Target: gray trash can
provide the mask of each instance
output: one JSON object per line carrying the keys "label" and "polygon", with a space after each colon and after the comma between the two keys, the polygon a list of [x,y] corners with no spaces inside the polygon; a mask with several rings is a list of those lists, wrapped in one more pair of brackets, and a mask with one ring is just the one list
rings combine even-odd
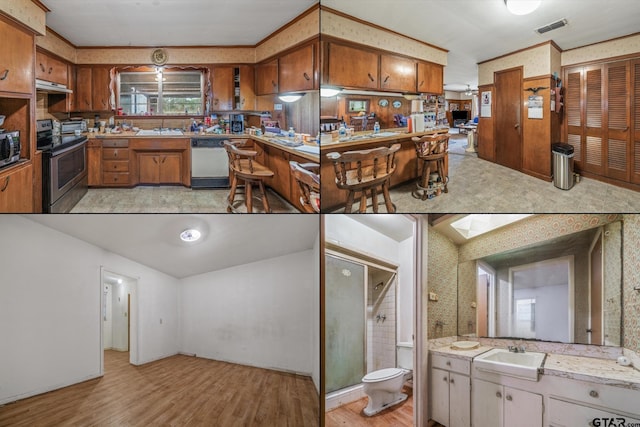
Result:
{"label": "gray trash can", "polygon": [[574,184],[573,160],[574,154],[574,149],[571,145],[564,143],[552,143],[553,163],[553,182],[556,187],[564,190],[568,190],[572,188]]}

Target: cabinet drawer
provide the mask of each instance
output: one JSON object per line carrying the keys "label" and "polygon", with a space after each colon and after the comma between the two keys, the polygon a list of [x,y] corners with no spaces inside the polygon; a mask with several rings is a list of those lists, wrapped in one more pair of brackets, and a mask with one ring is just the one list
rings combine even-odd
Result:
{"label": "cabinet drawer", "polygon": [[432,354],[432,367],[459,373],[466,375],[470,375],[470,361],[465,360],[461,359],[444,356],[442,355]]}
{"label": "cabinet drawer", "polygon": [[112,139],[114,140],[107,140],[103,141],[102,146],[105,148],[114,148],[119,147],[117,148],[128,147],[129,140]]}
{"label": "cabinet drawer", "polygon": [[122,173],[104,172],[103,175],[103,185],[125,184],[129,184],[129,173]]}
{"label": "cabinet drawer", "polygon": [[105,160],[103,164],[103,172],[129,172],[129,161],[115,160],[117,161],[111,160]]}
{"label": "cabinet drawer", "polygon": [[109,148],[103,148],[102,152],[104,160],[129,160],[129,149]]}
{"label": "cabinet drawer", "polygon": [[[640,420],[622,416],[612,413],[589,407],[567,402],[551,398],[549,401],[549,425],[552,427],[592,426],[605,425],[627,425],[631,423],[640,423]],[[602,418],[614,419],[615,424],[607,424]],[[625,422],[621,424],[623,418]]]}

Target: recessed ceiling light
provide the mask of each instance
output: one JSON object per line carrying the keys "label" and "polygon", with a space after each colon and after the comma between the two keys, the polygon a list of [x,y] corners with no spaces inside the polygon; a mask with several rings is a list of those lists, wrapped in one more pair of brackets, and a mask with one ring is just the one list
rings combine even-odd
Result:
{"label": "recessed ceiling light", "polygon": [[451,226],[460,234],[467,239],[469,239],[523,219],[532,215],[530,214],[470,214],[452,223]]}
{"label": "recessed ceiling light", "polygon": [[531,13],[537,9],[541,5],[541,0],[504,0],[507,8],[512,14],[519,15],[525,15]]}
{"label": "recessed ceiling light", "polygon": [[201,232],[195,229],[186,229],[180,233],[180,239],[185,242],[190,242],[188,243],[194,242],[200,239],[201,235]]}
{"label": "recessed ceiling light", "polygon": [[117,281],[118,284],[122,284],[122,279],[120,278],[118,278]]}

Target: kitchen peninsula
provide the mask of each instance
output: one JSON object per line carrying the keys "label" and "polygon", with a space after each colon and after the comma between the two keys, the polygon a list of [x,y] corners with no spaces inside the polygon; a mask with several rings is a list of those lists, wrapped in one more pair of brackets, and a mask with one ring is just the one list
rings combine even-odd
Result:
{"label": "kitchen peninsula", "polygon": [[[322,212],[330,212],[339,208],[345,204],[347,197],[347,192],[336,187],[336,177],[333,164],[327,157],[327,153],[336,152],[341,153],[356,150],[366,150],[384,146],[389,147],[397,142],[402,146],[395,156],[396,170],[391,179],[391,187],[416,179],[419,175],[418,166],[416,159],[415,145],[411,138],[429,135],[447,133],[449,128],[435,129],[417,133],[407,133],[407,128],[392,128],[381,132],[377,135],[370,132],[358,132],[352,137],[327,143],[322,143],[320,148]],[[448,160],[445,156],[445,174],[448,174]]]}

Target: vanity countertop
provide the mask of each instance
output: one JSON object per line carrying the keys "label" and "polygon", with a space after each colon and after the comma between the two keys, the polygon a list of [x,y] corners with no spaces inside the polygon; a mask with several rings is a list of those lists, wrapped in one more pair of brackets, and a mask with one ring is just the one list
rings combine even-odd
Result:
{"label": "vanity countertop", "polygon": [[440,354],[445,356],[467,360],[471,360],[475,357],[483,353],[492,349],[494,347],[481,345],[477,348],[469,350],[456,350],[451,348],[451,344],[434,349],[429,350],[436,354]]}
{"label": "vanity countertop", "polygon": [[603,359],[548,353],[544,365],[544,375],[557,376],[578,380],[598,383],[627,388],[640,391],[640,372],[632,367],[626,367],[618,365],[615,360]]}

